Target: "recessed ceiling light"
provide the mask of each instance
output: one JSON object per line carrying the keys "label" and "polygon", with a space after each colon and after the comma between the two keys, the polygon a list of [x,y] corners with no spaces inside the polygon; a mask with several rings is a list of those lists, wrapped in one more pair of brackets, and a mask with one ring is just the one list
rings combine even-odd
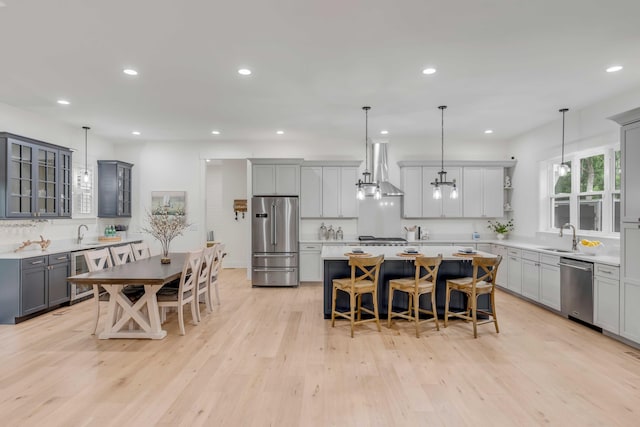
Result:
{"label": "recessed ceiling light", "polygon": [[483,132],[486,134],[492,134],[493,132],[493,130],[489,129],[488,129]]}
{"label": "recessed ceiling light", "polygon": [[57,103],[61,105],[68,105],[71,103],[68,101],[63,99],[59,99],[58,101],[57,99]]}
{"label": "recessed ceiling light", "polygon": [[219,135],[220,133],[221,132],[217,130],[213,130],[211,133],[214,135]]}
{"label": "recessed ceiling light", "polygon": [[275,132],[277,133],[275,134],[282,135],[284,134],[284,131],[282,130],[279,130]]}
{"label": "recessed ceiling light", "polygon": [[385,135],[386,135],[390,132],[387,130],[382,130],[381,129],[380,134]]}
{"label": "recessed ceiling light", "polygon": [[140,131],[132,131],[131,133],[134,135],[138,136],[142,134],[141,133]]}
{"label": "recessed ceiling light", "polygon": [[610,73],[619,71],[623,69],[623,66],[617,65],[613,66],[611,66],[606,69],[606,72]]}
{"label": "recessed ceiling light", "polygon": [[436,73],[436,69],[434,68],[426,68],[421,72],[426,75],[430,75]]}
{"label": "recessed ceiling light", "polygon": [[123,73],[131,76],[137,76],[138,74],[138,72],[136,70],[132,69],[125,69],[124,68]]}
{"label": "recessed ceiling light", "polygon": [[251,70],[244,68],[242,68],[238,70],[238,74],[246,76],[251,74],[252,73]]}

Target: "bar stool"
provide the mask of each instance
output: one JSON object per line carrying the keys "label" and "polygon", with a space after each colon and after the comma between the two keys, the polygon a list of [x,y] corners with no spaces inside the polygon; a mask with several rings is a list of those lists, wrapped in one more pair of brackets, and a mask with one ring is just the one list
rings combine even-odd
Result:
{"label": "bar stool", "polygon": [[[500,333],[496,314],[495,297],[495,280],[502,257],[498,256],[496,257],[474,257],[472,261],[473,271],[472,277],[447,280],[446,285],[446,296],[444,326],[448,327],[448,317],[457,317],[473,323],[474,338],[477,338],[477,324],[494,323],[495,325],[496,333]],[[450,292],[453,290],[464,293],[467,297],[467,310],[462,312],[449,312]],[[490,298],[491,312],[477,309],[477,298],[481,295],[489,294]],[[489,316],[489,319],[479,323],[477,320],[477,313]]]}
{"label": "bar stool", "polygon": [[[351,256],[348,263],[351,267],[351,276],[347,278],[333,279],[331,326],[335,327],[335,317],[336,315],[350,320],[351,332],[351,337],[354,337],[354,325],[370,322],[375,322],[380,333],[381,329],[379,320],[377,290],[379,273],[380,267],[384,260],[383,255],[375,257],[357,257]],[[336,310],[336,299],[338,290],[349,294],[350,300],[350,308],[349,312],[341,312]],[[362,294],[372,294],[373,304],[373,311],[362,306]],[[361,314],[363,312],[373,315],[373,318],[362,320]]]}
{"label": "bar stool", "polygon": [[[434,321],[437,330],[439,330],[439,324],[437,314],[435,298],[435,286],[439,267],[442,261],[442,256],[436,257],[416,257],[415,262],[415,276],[405,278],[390,280],[389,285],[388,316],[387,326],[390,327],[392,317],[400,317],[415,322],[416,335],[419,339],[419,328],[420,324],[425,322]],[[400,312],[393,312],[392,309],[393,296],[395,291],[403,292],[408,295],[408,307],[406,311]],[[431,293],[431,310],[421,309],[419,306],[420,295]],[[420,322],[419,317],[420,313],[429,314],[433,317]],[[426,271],[424,275],[420,275],[422,271]]]}

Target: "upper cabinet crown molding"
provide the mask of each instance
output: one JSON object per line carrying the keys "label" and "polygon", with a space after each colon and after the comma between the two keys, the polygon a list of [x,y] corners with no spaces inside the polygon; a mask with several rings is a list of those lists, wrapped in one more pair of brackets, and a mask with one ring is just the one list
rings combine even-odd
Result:
{"label": "upper cabinet crown molding", "polygon": [[[509,168],[515,166],[518,160],[496,160],[498,161],[490,160],[448,160],[450,161],[444,161],[444,167],[502,167]],[[437,167],[441,166],[441,160],[405,160],[403,161],[397,161],[398,167],[424,166]]]}
{"label": "upper cabinet crown molding", "polygon": [[621,113],[612,116],[607,119],[614,121],[622,126],[636,122],[640,120],[640,107]]}
{"label": "upper cabinet crown molding", "polygon": [[305,159],[299,158],[247,158],[253,165],[263,164],[270,165],[299,165],[303,163]]}
{"label": "upper cabinet crown molding", "polygon": [[364,162],[361,160],[308,160],[310,161],[305,160],[301,165],[307,167],[324,167],[322,166],[331,167],[358,167]]}

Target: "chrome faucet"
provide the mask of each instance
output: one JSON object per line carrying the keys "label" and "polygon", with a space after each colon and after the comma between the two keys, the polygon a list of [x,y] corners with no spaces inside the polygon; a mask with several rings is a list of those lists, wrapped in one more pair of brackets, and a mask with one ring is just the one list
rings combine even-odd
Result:
{"label": "chrome faucet", "polygon": [[563,229],[567,227],[571,227],[572,231],[572,249],[573,251],[577,251],[577,245],[576,230],[575,226],[569,223],[565,223],[560,229],[559,237],[563,237]]}
{"label": "chrome faucet", "polygon": [[77,244],[81,244],[84,236],[81,232],[82,227],[84,227],[88,232],[88,228],[87,225],[83,224],[80,224],[77,231]]}

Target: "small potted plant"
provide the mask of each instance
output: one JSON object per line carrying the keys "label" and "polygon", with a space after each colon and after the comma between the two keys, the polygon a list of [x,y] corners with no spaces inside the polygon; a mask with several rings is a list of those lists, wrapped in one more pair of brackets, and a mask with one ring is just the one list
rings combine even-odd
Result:
{"label": "small potted plant", "polygon": [[509,219],[505,224],[499,221],[488,221],[488,226],[486,227],[496,233],[496,237],[500,240],[503,240],[508,232],[514,229],[513,219]]}
{"label": "small potted plant", "polygon": [[160,241],[162,248],[162,254],[161,263],[166,264],[170,263],[169,252],[169,246],[171,241],[176,237],[180,236],[189,225],[186,221],[184,210],[179,210],[170,214],[164,206],[147,213],[147,221],[149,226],[142,229],[143,231],[148,233]]}

